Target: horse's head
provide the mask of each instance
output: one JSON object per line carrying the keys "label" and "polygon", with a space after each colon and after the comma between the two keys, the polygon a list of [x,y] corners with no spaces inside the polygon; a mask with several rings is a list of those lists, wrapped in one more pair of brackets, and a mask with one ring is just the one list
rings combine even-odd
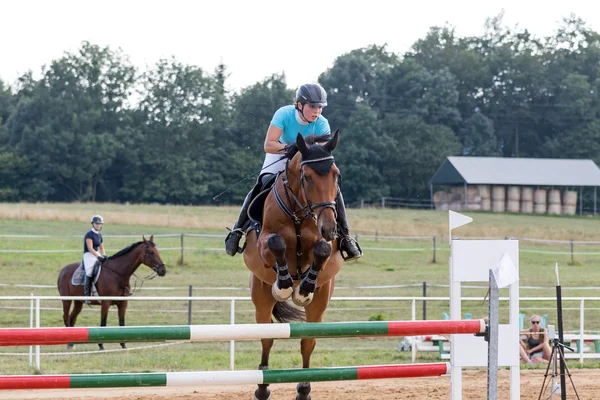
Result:
{"label": "horse's head", "polygon": [[323,145],[315,144],[308,144],[302,136],[298,134],[296,142],[299,154],[294,157],[290,165],[290,171],[295,170],[299,172],[298,177],[300,193],[311,212],[315,214],[319,232],[324,239],[328,241],[334,240],[337,236],[336,221],[336,205],[335,201],[338,190],[338,180],[340,176],[340,172],[331,153],[337,146],[339,130],[336,130],[332,137]]}
{"label": "horse's head", "polygon": [[153,241],[153,234],[148,241],[143,235],[144,254],[142,257],[142,263],[146,265],[151,268],[160,276],[164,276],[167,273],[165,265],[160,256],[159,250],[156,247]]}

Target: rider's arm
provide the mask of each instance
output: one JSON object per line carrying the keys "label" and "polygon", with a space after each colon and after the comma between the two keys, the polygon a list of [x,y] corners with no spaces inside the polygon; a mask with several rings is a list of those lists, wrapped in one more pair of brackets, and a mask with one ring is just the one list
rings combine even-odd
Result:
{"label": "rider's arm", "polygon": [[94,255],[96,257],[98,257],[100,254],[94,250],[93,245],[92,239],[88,238],[85,240],[88,251]]}
{"label": "rider's arm", "polygon": [[284,149],[285,145],[279,142],[279,140],[284,130],[273,125],[270,125],[268,129],[264,144],[264,152],[272,154],[277,154],[281,153]]}
{"label": "rider's arm", "polygon": [[101,242],[99,247],[100,253],[101,255],[105,256],[106,254],[104,246],[102,242]]}

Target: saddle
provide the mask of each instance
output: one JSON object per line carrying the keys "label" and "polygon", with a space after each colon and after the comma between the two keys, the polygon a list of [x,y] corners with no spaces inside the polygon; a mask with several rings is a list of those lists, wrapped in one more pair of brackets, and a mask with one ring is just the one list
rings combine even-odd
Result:
{"label": "saddle", "polygon": [[265,174],[258,177],[261,184],[260,190],[259,192],[252,201],[248,209],[248,216],[251,222],[246,231],[256,230],[258,236],[262,227],[264,203],[276,180],[279,175],[269,174]]}
{"label": "saddle", "polygon": [[[83,260],[82,260],[72,276],[71,283],[74,286],[82,286],[84,281],[85,271]],[[102,265],[101,262],[97,261],[94,266],[92,274],[92,284],[93,282],[92,294],[96,293],[95,285],[100,275]]]}

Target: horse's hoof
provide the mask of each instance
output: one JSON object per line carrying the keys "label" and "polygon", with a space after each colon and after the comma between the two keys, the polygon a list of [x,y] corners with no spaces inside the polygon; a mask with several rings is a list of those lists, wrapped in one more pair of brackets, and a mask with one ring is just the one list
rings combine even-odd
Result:
{"label": "horse's hoof", "polygon": [[306,306],[312,302],[313,297],[313,293],[309,293],[306,295],[301,294],[299,290],[300,285],[299,284],[294,291],[292,298],[293,301],[297,306],[302,307]]}
{"label": "horse's hoof", "polygon": [[311,396],[309,394],[311,390],[311,387],[310,382],[300,382],[302,383],[298,383],[296,389],[298,393],[296,400],[311,400]]}
{"label": "horse's hoof", "polygon": [[66,349],[69,350],[73,350],[73,345],[71,344],[67,344]]}
{"label": "horse's hoof", "polygon": [[292,294],[294,289],[291,287],[283,289],[279,289],[277,282],[272,286],[272,294],[275,299],[280,302],[287,301],[285,300],[289,299]]}
{"label": "horse's hoof", "polygon": [[99,344],[99,350],[104,351],[105,350],[103,345],[101,344]]}
{"label": "horse's hoof", "polygon": [[253,400],[271,400],[270,390],[269,392],[269,390],[265,388],[265,390],[257,389],[254,393],[254,395]]}
{"label": "horse's hoof", "polygon": [[125,343],[121,343],[122,350],[123,349],[127,349],[127,347]]}

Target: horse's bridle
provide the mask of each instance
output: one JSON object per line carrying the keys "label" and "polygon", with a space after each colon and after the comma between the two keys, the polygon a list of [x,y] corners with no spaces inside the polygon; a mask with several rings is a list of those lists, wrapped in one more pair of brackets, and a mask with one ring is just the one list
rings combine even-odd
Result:
{"label": "horse's bridle", "polygon": [[[163,263],[161,263],[154,266],[151,266],[151,269],[157,273],[158,273],[157,269],[165,266],[165,264]],[[149,244],[145,244],[145,247],[146,251],[144,253],[144,257],[143,261],[146,261],[146,260],[150,253],[147,250],[150,246]],[[145,262],[143,263],[147,265],[149,265],[145,263]]]}
{"label": "horse's bridle", "polygon": [[337,220],[336,200],[327,202],[321,202],[313,204],[308,197],[304,183],[304,171],[303,166],[307,164],[321,162],[329,160],[334,160],[334,156],[328,156],[311,160],[305,160],[300,162],[300,184],[303,197],[306,202],[304,207],[301,202],[292,190],[287,179],[289,168],[289,159],[286,165],[286,172],[282,179],[284,186],[286,196],[289,204],[293,205],[292,199],[299,209],[293,212],[285,205],[276,189],[276,185],[274,185],[274,193],[276,201],[284,213],[298,225],[301,225],[304,220],[310,217],[317,221],[324,210],[329,208],[333,211]]}
{"label": "horse's bridle", "polygon": [[[297,258],[296,271],[296,279],[299,280],[303,277],[300,266],[302,257],[301,234],[301,225],[308,217],[312,218],[317,222],[321,214],[325,209],[330,208],[333,210],[335,219],[337,220],[336,200],[327,202],[321,202],[314,204],[309,200],[304,183],[304,171],[303,167],[305,164],[316,163],[335,159],[332,155],[320,158],[300,161],[300,183],[302,194],[306,202],[306,206],[303,206],[301,202],[291,188],[287,179],[289,168],[289,158],[286,164],[285,175],[281,176],[286,196],[289,204],[293,206],[292,198],[299,209],[295,211],[291,211],[285,204],[277,190],[277,186],[275,183],[272,189],[277,203],[282,211],[294,222],[296,237],[296,254]],[[316,214],[314,210],[319,210]]]}

